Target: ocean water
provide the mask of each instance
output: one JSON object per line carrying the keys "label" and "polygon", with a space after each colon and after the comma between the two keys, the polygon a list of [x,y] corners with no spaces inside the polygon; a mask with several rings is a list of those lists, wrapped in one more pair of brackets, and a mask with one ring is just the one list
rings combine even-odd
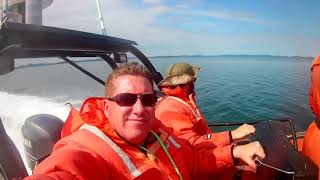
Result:
{"label": "ocean water", "polygon": [[153,64],[163,72],[172,63],[182,61],[201,66],[200,74],[196,82],[196,95],[201,110],[209,122],[226,122],[249,121],[288,117],[294,120],[297,129],[302,130],[306,129],[308,125],[314,118],[309,106],[310,67],[313,58],[289,57],[261,56],[216,56],[212,57],[188,57],[158,58],[152,59]]}
{"label": "ocean water", "polygon": [[[159,57],[150,59],[158,71],[164,74],[165,70],[170,64],[181,61],[201,66],[201,70],[196,83],[196,96],[201,110],[208,122],[226,122],[251,121],[275,118],[289,117],[293,119],[298,130],[305,130],[314,117],[309,107],[308,97],[310,81],[310,66],[313,58],[265,56],[214,56],[210,57]],[[9,134],[22,154],[22,145],[20,129],[26,117],[39,113],[47,113],[55,115],[64,120],[67,116],[69,108],[64,104],[71,103],[78,108],[87,96],[104,96],[104,86],[96,82],[68,64],[64,63],[58,59],[16,60],[16,71],[0,77],[0,115]],[[90,71],[103,80],[111,71],[110,67],[103,61],[81,59],[80,65]]]}
{"label": "ocean water", "polygon": [[[211,122],[240,121],[246,121],[284,117],[290,117],[294,119],[300,128],[305,128],[313,118],[312,114],[309,107],[308,97],[310,81],[310,66],[313,58],[267,56],[214,56],[210,57],[167,57],[149,58],[157,70],[163,74],[168,66],[173,63],[182,61],[201,66],[201,69],[196,84],[196,96],[200,107],[207,120]],[[16,97],[23,95],[26,96],[31,96],[33,100],[40,98],[46,98],[53,102],[63,105],[68,102],[78,107],[85,98],[89,96],[103,96],[105,87],[85,75],[70,65],[56,59],[36,59],[34,60],[18,60],[16,63],[16,70],[6,75],[0,76],[0,94]],[[111,71],[110,67],[103,61],[91,60],[83,61],[78,64],[87,69],[103,80]],[[2,105],[13,103],[12,100],[4,98],[0,103]],[[29,102],[20,102],[21,105]],[[33,107],[35,110],[40,107]]]}

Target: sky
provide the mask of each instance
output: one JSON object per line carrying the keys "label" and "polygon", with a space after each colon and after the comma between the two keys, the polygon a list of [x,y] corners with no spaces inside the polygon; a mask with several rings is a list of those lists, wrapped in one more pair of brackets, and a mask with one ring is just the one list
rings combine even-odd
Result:
{"label": "sky", "polygon": [[[138,48],[148,56],[201,55],[223,55],[227,54],[238,55],[266,55],[299,56],[313,57],[320,53],[320,0],[217,0],[100,0],[102,14],[108,35],[135,41],[138,43]],[[43,24],[47,25],[96,33],[101,33],[96,2],[92,0],[54,0],[52,4],[43,11]]]}

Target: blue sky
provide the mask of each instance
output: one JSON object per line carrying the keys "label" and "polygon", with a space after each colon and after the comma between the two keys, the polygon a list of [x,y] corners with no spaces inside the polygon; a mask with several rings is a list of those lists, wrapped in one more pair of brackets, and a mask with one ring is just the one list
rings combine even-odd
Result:
{"label": "blue sky", "polygon": [[[139,44],[138,48],[149,56],[168,55],[192,55],[196,54],[207,55],[236,54],[259,54],[293,56],[314,56],[320,53],[320,0],[314,0],[243,0],[239,1],[231,0],[152,0],[100,0],[108,35],[134,40]],[[97,18],[97,10],[95,1],[81,0],[74,1],[70,0],[55,0],[50,7],[44,10],[44,24],[47,25],[100,33],[99,24]]]}

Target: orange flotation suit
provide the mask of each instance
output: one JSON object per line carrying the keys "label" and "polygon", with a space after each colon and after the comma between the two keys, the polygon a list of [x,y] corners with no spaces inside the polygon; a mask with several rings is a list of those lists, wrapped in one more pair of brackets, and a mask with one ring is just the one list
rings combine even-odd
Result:
{"label": "orange flotation suit", "polygon": [[[192,144],[194,148],[203,148],[203,146],[213,148],[218,162],[220,161],[231,161],[232,156],[231,147],[232,149],[231,141],[230,132],[228,131],[217,133],[213,133],[209,128],[205,119],[201,113],[195,102],[194,94],[190,95],[189,98],[183,98],[187,96],[183,95],[179,96],[181,92],[174,91],[174,95],[168,95],[160,100],[156,107],[156,117],[166,126],[174,129],[174,134],[180,138],[184,139],[188,141]],[[236,174],[237,170],[234,166],[228,170],[222,171],[213,178],[227,179],[231,179]],[[162,92],[167,91],[162,86]],[[170,93],[165,92],[166,95]]]}
{"label": "orange flotation suit", "polygon": [[[181,138],[188,140],[192,145],[196,147],[202,144],[203,139],[210,139],[213,146],[226,146],[230,145],[230,136],[228,131],[217,133],[213,133],[209,128],[204,118],[195,107],[183,100],[177,97],[171,96],[166,96],[157,104],[156,109],[156,117],[166,126],[174,129],[174,134]],[[224,157],[227,158],[232,158],[230,157]]]}
{"label": "orange flotation suit", "polygon": [[[161,146],[159,142],[148,136],[148,144],[145,148],[149,151],[144,151],[133,145],[127,143],[109,126],[108,121],[104,115],[103,111],[104,107],[103,98],[89,98],[84,103],[80,112],[73,110],[71,111],[65,126],[62,131],[63,138],[55,145],[52,154],[37,166],[34,172],[34,175],[26,178],[27,180],[38,179],[93,179],[95,180],[104,179],[180,179],[178,174],[164,150]],[[230,167],[233,161],[220,161],[217,163],[216,157],[212,149],[204,149],[194,150],[188,142],[177,138],[170,132],[171,130],[165,127],[158,121],[157,126],[153,129],[164,143],[173,160],[176,164],[183,179],[197,179],[205,175],[211,175],[216,173],[222,169]]]}
{"label": "orange flotation suit", "polygon": [[[304,138],[303,148],[302,150],[303,154],[307,156],[316,163],[319,168],[320,166],[320,152],[319,154],[320,148],[320,56],[319,56],[317,57],[316,57],[312,64],[311,69],[311,77],[310,94],[309,98],[310,102],[310,106],[313,113],[315,114],[316,118],[309,126],[307,130],[306,134]],[[318,179],[320,180],[320,171],[319,174]]]}
{"label": "orange flotation suit", "polygon": [[201,143],[203,138],[210,139],[212,144],[215,146],[223,146],[230,145],[231,141],[230,132],[228,131],[218,133],[214,133],[210,130],[204,117],[201,113],[196,103],[195,96],[195,92],[189,95],[187,93],[187,86],[178,86],[174,88],[170,87],[161,87],[161,90],[166,96],[159,101],[156,107],[156,117],[166,126],[174,129],[174,134],[181,138],[189,141],[194,146]]}
{"label": "orange flotation suit", "polygon": [[[178,137],[187,140],[196,148],[203,148],[203,146],[209,147],[210,144],[212,149],[213,148],[218,161],[220,160],[225,161],[230,161],[232,158],[232,154],[231,150],[232,146],[232,140],[230,131],[218,132],[219,133],[212,132],[207,123],[196,103],[195,96],[195,92],[189,95],[185,95],[187,91],[185,86],[179,87],[179,86],[174,88],[170,87],[161,87],[161,91],[167,96],[161,98],[156,107],[156,117],[166,126],[174,129],[174,134]],[[221,172],[215,176],[210,178],[219,179],[231,179],[235,176],[238,171],[236,167],[231,167],[226,170]],[[251,172],[245,171],[241,173],[242,179],[255,179],[255,174]],[[209,142],[203,143],[204,140],[211,141]]]}

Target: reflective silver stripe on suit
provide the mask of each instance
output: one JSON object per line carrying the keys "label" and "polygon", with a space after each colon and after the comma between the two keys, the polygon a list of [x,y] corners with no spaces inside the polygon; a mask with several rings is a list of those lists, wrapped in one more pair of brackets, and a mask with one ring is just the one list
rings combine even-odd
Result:
{"label": "reflective silver stripe on suit", "polygon": [[171,143],[177,148],[180,148],[182,146],[176,142],[173,138],[174,137],[170,136],[168,138]]}
{"label": "reflective silver stripe on suit", "polygon": [[197,115],[196,111],[195,113],[194,111],[190,105],[183,100],[174,96],[168,96],[165,98],[171,98],[176,100],[187,106],[194,115],[195,116],[197,121],[201,120],[199,119],[201,118]]}
{"label": "reflective silver stripe on suit", "polygon": [[104,141],[117,153],[129,170],[134,177],[137,177],[141,175],[141,172],[140,172],[129,158],[125,152],[118,146],[107,136],[99,129],[96,127],[91,125],[85,124],[81,126],[80,129],[84,129],[88,130],[99,137],[100,138]]}

